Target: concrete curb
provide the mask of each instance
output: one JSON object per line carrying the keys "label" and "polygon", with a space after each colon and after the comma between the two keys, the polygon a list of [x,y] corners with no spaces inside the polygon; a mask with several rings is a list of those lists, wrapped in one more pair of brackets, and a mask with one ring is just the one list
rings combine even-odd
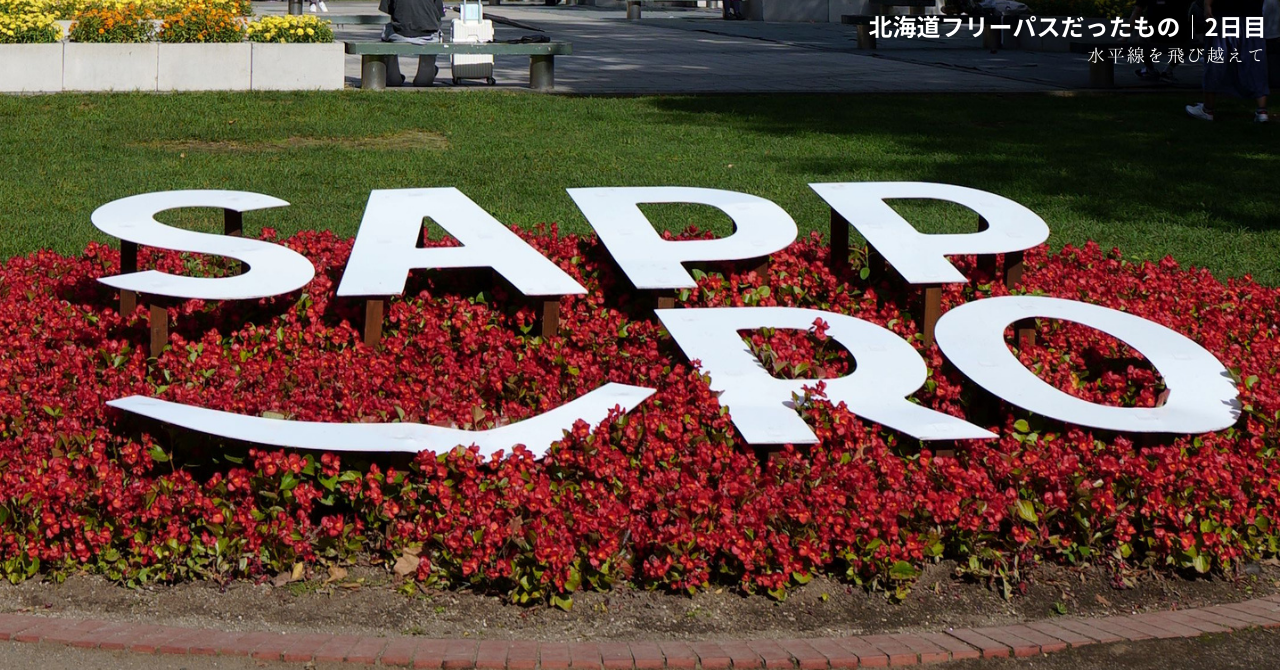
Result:
{"label": "concrete curb", "polygon": [[342,663],[449,670],[828,670],[925,664],[974,658],[1034,656],[1092,644],[1150,639],[1189,638],[1256,627],[1280,628],[1280,595],[1244,602],[1193,609],[1093,618],[1059,618],[1023,624],[923,633],[883,634],[821,639],[562,643],[316,634],[240,633],[89,619],[73,619],[20,614],[0,614],[0,641],[36,642],[149,654],[246,656],[262,660],[294,662]]}

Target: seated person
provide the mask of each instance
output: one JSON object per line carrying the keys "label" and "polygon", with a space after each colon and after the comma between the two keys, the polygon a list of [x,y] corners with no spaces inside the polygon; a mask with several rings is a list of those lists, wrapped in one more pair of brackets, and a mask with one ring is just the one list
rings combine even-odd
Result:
{"label": "seated person", "polygon": [[1171,60],[1163,71],[1158,68],[1158,64],[1151,62],[1150,54],[1154,50],[1164,53],[1175,47],[1190,48],[1193,31],[1190,16],[1191,3],[1187,0],[1136,0],[1130,18],[1131,24],[1144,15],[1153,30],[1167,19],[1171,19],[1176,28],[1173,34],[1165,35],[1155,32],[1147,41],[1150,47],[1141,48],[1143,66],[1135,72],[1140,78],[1156,80],[1162,79],[1172,79],[1177,63]]}
{"label": "seated person", "polygon": [[[443,0],[381,0],[379,10],[392,18],[383,30],[382,41],[418,44],[437,43],[442,41],[440,29],[444,13]],[[413,81],[414,86],[432,86],[438,71],[436,56],[420,56],[418,68]],[[405,79],[400,71],[398,57],[392,57],[387,60],[387,85],[400,87]]]}

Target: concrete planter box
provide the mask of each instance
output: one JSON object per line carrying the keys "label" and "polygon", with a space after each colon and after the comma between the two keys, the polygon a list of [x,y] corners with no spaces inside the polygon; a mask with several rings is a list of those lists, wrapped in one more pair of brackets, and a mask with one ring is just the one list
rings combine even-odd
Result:
{"label": "concrete planter box", "polygon": [[130,44],[86,44],[69,42],[65,44],[63,59],[63,89],[69,91],[157,91],[158,69],[158,43]]}
{"label": "concrete planter box", "polygon": [[63,66],[64,46],[61,42],[50,44],[22,44],[0,45],[0,92],[9,93],[18,93],[57,92],[63,90]]}
{"label": "concrete planter box", "polygon": [[262,44],[245,42],[228,44],[91,44],[65,42],[52,44],[0,45],[0,93],[83,91],[335,90],[345,87],[345,56],[343,44]]}
{"label": "concrete planter box", "polygon": [[158,45],[158,70],[157,89],[161,91],[198,91],[221,90],[226,91],[249,90],[251,83],[251,44],[242,42],[215,44],[170,44],[162,43]]}
{"label": "concrete planter box", "polygon": [[337,90],[345,87],[345,49],[342,42],[328,44],[296,44],[252,43],[251,66],[251,90]]}

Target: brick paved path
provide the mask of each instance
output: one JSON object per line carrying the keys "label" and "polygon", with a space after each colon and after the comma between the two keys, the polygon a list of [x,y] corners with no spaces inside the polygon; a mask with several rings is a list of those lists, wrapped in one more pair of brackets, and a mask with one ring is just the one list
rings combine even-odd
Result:
{"label": "brick paved path", "polygon": [[314,634],[240,633],[89,619],[70,619],[21,614],[0,614],[0,641],[71,645],[84,649],[125,650],[141,654],[238,656],[267,661],[340,663],[455,670],[777,670],[832,670],[924,664],[965,659],[1032,656],[1093,644],[1152,639],[1187,638],[1257,627],[1280,628],[1280,599],[1279,595],[1240,603],[1194,609],[1094,618],[1060,618],[1023,624],[930,632],[883,634],[821,639],[562,643]]}

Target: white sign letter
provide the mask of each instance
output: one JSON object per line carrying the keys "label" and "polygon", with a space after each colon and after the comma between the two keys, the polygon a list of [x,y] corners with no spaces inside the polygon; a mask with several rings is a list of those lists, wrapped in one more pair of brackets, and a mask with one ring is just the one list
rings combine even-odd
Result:
{"label": "white sign letter", "polygon": [[[913,347],[891,331],[855,317],[818,310],[783,307],[733,307],[717,308],[660,309],[655,312],[689,359],[701,361],[702,368],[711,378],[712,390],[722,392],[720,403],[728,408],[734,424],[749,444],[812,444],[818,439],[792,407],[792,394],[802,394],[803,388],[824,380],[828,399],[834,404],[843,401],[851,413],[925,440],[989,439],[997,436],[963,420],[912,403],[905,399],[927,381],[927,366]],[[772,377],[740,336],[738,331],[765,328],[808,330],[819,317],[829,324],[828,335],[847,349],[856,359],[856,370],[848,376],[818,380],[782,380]]]}
{"label": "white sign letter", "polygon": [[[403,293],[409,270],[421,269],[492,267],[525,295],[538,296],[585,294],[586,290],[554,263],[543,256],[456,188],[373,190],[337,293],[338,296],[391,296]],[[416,249],[424,217],[429,217],[458,240],[462,247]]]}
{"label": "white sign letter", "polygon": [[602,387],[555,409],[534,417],[488,430],[475,431],[412,423],[331,423],[265,418],[197,407],[141,396],[131,396],[107,402],[112,407],[192,430],[226,438],[279,447],[335,451],[416,453],[424,451],[443,452],[461,446],[477,445],[483,457],[521,443],[536,457],[540,457],[580,419],[594,426],[604,421],[616,406],[625,414],[654,393],[653,389],[608,382]]}
{"label": "white sign letter", "polygon": [[[988,192],[954,185],[920,182],[860,182],[858,183],[809,184],[828,204],[846,220],[911,284],[966,283],[966,278],[947,260],[946,255],[993,254],[1021,251],[1042,244],[1049,237],[1049,229],[1043,220],[1029,209],[1011,200]],[[886,199],[927,199],[949,201],[972,209],[988,222],[989,228],[980,232],[961,234],[922,234],[886,203]]]}
{"label": "white sign letter", "polygon": [[288,293],[306,285],[314,277],[314,266],[303,256],[285,247],[261,240],[184,230],[160,223],[152,217],[159,212],[176,208],[197,207],[219,208],[242,212],[289,205],[286,201],[258,193],[215,190],[191,190],[147,193],[116,200],[97,209],[91,216],[92,223],[102,231],[120,239],[151,247],[234,258],[248,264],[248,270],[237,276],[214,278],[189,277],[154,271],[146,271],[100,278],[101,282],[115,288],[153,295],[193,299],[218,300],[256,299]]}
{"label": "white sign letter", "polygon": [[[942,316],[937,325],[936,342],[950,361],[968,377],[988,391],[1028,411],[1068,423],[1107,430],[1148,433],[1197,434],[1225,429],[1237,422],[1240,412],[1237,388],[1226,368],[1209,352],[1185,336],[1147,319],[1112,309],[1071,300],[1044,297],[1012,296],[978,300],[955,307]],[[1020,363],[1004,340],[1004,330],[1011,322],[1034,317],[1061,319],[1086,325],[1119,339],[1146,357],[1162,376],[1169,392],[1166,404],[1155,408],[1126,408],[1102,405],[1076,398],[1048,384]]]}
{"label": "white sign letter", "polygon": [[[682,262],[740,260],[764,257],[786,248],[796,240],[797,228],[792,218],[775,203],[756,196],[724,190],[682,187],[620,187],[567,189],[570,195],[623,271],[637,289],[675,289],[696,287],[696,280],[681,266]],[[723,211],[734,221],[735,231],[730,236],[718,239],[674,241],[664,240],[641,211],[638,204],[683,203],[710,205]]]}

